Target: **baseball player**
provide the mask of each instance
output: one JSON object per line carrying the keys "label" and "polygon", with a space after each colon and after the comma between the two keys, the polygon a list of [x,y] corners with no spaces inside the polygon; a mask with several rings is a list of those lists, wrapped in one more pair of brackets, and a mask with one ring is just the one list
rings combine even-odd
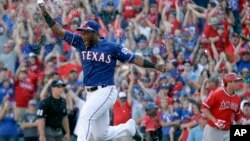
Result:
{"label": "baseball player", "polygon": [[229,129],[235,118],[235,116],[240,114],[240,104],[241,100],[239,96],[234,93],[242,79],[238,77],[235,73],[227,73],[223,78],[224,87],[219,87],[218,89],[211,93],[202,105],[202,111],[208,119],[207,124],[204,130],[203,139],[203,141],[229,141]]}
{"label": "baseball player", "polygon": [[85,21],[82,26],[77,29],[81,34],[75,34],[65,30],[59,25],[51,17],[46,10],[43,0],[38,0],[37,3],[40,7],[41,13],[48,25],[54,33],[58,36],[62,38],[68,43],[76,48],[80,54],[81,59],[84,70],[84,78],[83,82],[86,90],[87,90],[87,99],[80,112],[79,119],[76,127],[77,133],[77,141],[88,141],[92,138],[97,141],[109,140],[120,137],[127,136],[132,136],[136,140],[141,141],[143,137],[137,129],[135,122],[133,119],[128,120],[125,124],[121,124],[117,126],[109,126],[109,108],[113,106],[117,98],[117,91],[114,85],[114,74],[116,65],[116,61],[118,60],[124,63],[128,62],[133,63],[141,67],[155,69],[164,73],[165,69],[165,65],[161,65],[155,64],[141,57],[137,56],[128,50],[115,43],[106,40],[100,37],[98,33],[100,27],[95,21],[89,20]]}

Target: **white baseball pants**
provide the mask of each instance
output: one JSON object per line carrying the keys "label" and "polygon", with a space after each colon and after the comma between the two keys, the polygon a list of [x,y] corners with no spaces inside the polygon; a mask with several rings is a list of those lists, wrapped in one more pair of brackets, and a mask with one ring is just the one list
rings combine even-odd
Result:
{"label": "white baseball pants", "polygon": [[109,140],[120,137],[127,136],[131,136],[131,135],[129,131],[131,130],[129,125],[125,124],[121,124],[117,126],[109,126],[110,121],[109,114],[109,110],[113,105],[115,102],[117,98],[118,93],[116,88],[114,87],[116,86],[108,86],[97,90],[93,92],[88,92],[87,95],[87,99],[83,106],[80,110],[80,113],[78,121],[76,127],[77,141],[89,141],[93,138],[96,141],[100,141]]}
{"label": "white baseball pants", "polygon": [[228,131],[220,130],[216,128],[214,128],[210,126],[207,124],[204,129],[203,137],[203,141],[229,141],[230,137],[229,130]]}

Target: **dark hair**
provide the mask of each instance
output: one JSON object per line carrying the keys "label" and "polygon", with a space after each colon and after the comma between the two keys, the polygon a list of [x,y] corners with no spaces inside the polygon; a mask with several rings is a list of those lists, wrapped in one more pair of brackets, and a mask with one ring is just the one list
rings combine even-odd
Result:
{"label": "dark hair", "polygon": [[193,66],[194,71],[198,70],[198,64],[194,63]]}
{"label": "dark hair", "polygon": [[141,33],[137,39],[138,42],[144,41],[145,43],[147,41],[147,37],[144,35],[142,34]]}
{"label": "dark hair", "polygon": [[207,73],[209,79],[211,75],[210,74],[209,70],[205,69],[202,70],[200,75],[202,75],[204,72],[208,72]]}

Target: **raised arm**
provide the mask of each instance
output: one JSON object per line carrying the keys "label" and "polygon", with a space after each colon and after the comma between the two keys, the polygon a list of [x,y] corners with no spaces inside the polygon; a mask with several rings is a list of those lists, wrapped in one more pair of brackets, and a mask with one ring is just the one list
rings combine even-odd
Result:
{"label": "raised arm", "polygon": [[193,13],[193,14],[199,18],[201,18],[205,19],[206,17],[205,12],[201,13],[197,11],[193,5],[188,5],[188,9],[190,9]]}
{"label": "raised arm", "polygon": [[240,59],[240,57],[239,52],[241,47],[243,43],[242,39],[240,39],[240,41],[234,51],[234,54],[236,58],[236,61],[234,62],[238,62]]}
{"label": "raised arm", "polygon": [[46,98],[47,96],[47,92],[49,87],[53,80],[51,79],[47,82],[49,83],[46,83],[43,87],[41,92],[40,93],[40,100],[42,100]]}
{"label": "raised arm", "polygon": [[44,2],[43,0],[38,0],[37,3],[39,5],[41,12],[41,13],[45,20],[48,25],[54,33],[58,36],[62,38],[64,37],[65,33],[64,29],[57,23],[56,22],[55,20],[51,18],[51,17],[48,13],[45,7]]}
{"label": "raised arm", "polygon": [[181,16],[181,11],[179,6],[178,1],[175,2],[176,10],[176,18],[178,22],[181,22],[182,21]]}
{"label": "raised arm", "polygon": [[130,65],[129,68],[131,75],[130,73],[129,80],[130,80],[128,90],[127,97],[127,101],[129,105],[132,105],[132,94],[134,86],[135,80],[133,69],[133,66]]}
{"label": "raised arm", "polygon": [[214,58],[216,61],[217,63],[219,60],[219,55],[214,43],[215,42],[211,42],[211,47],[213,52]]}
{"label": "raised arm", "polygon": [[188,17],[189,19],[190,17],[190,9],[187,9],[187,11],[185,15],[183,23],[183,27],[187,26]]}

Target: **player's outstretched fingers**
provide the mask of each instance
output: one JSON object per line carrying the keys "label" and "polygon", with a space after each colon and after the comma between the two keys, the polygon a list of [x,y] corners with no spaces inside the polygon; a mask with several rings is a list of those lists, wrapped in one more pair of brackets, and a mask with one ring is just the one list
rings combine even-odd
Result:
{"label": "player's outstretched fingers", "polygon": [[156,70],[160,71],[161,72],[165,72],[166,70],[166,66],[162,64],[160,65],[156,65]]}
{"label": "player's outstretched fingers", "polygon": [[45,11],[46,11],[45,7],[44,0],[37,0],[37,4],[40,8],[43,15],[44,10]]}

